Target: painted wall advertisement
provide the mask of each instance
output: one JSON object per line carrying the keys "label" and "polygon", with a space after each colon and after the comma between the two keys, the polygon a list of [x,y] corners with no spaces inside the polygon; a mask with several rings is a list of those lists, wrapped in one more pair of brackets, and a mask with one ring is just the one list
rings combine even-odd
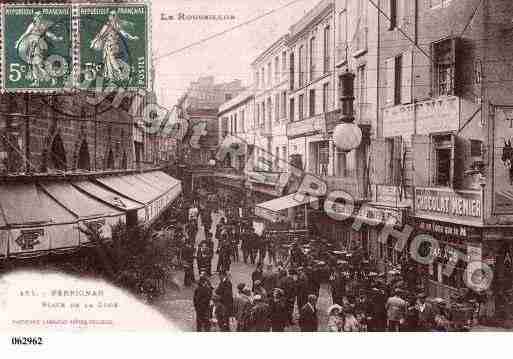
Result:
{"label": "painted wall advertisement", "polygon": [[495,107],[495,114],[494,154],[494,181],[493,206],[494,214],[513,214],[513,107]]}

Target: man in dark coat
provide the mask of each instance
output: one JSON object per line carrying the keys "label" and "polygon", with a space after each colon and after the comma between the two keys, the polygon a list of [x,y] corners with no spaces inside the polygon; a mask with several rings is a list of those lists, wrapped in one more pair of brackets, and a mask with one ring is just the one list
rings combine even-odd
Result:
{"label": "man in dark coat", "polygon": [[330,283],[332,299],[333,304],[337,304],[341,306],[344,306],[343,299],[346,294],[346,280],[345,276],[340,268],[336,268],[334,272],[330,278]]}
{"label": "man in dark coat", "polygon": [[307,303],[300,309],[300,314],[299,325],[302,332],[316,332],[318,329],[318,321],[316,304],[317,300],[316,296],[311,293],[308,297]]}
{"label": "man in dark coat", "polygon": [[218,262],[217,269],[218,267],[218,272],[227,272],[230,270],[231,262],[231,256],[232,250],[230,242],[226,239],[222,239],[219,243],[218,251]]}
{"label": "man in dark coat", "polygon": [[297,291],[296,293],[298,309],[300,309],[306,304],[308,299],[308,295],[311,294],[311,286],[310,281],[303,269],[301,266],[298,270]]}
{"label": "man in dark coat", "polygon": [[212,296],[212,290],[206,278],[200,277],[199,284],[194,293],[193,301],[196,314],[197,332],[210,331],[211,310],[210,303]]}
{"label": "man in dark coat", "polygon": [[278,283],[278,288],[282,289],[284,293],[284,297],[286,304],[286,309],[288,321],[289,324],[293,324],[293,313],[296,296],[297,294],[296,281],[295,277],[297,273],[294,269],[290,269],[287,274],[280,279]]}
{"label": "man in dark coat", "polygon": [[284,290],[277,288],[273,292],[273,297],[270,303],[270,307],[271,327],[273,332],[283,332],[289,322],[287,310],[287,304],[284,295]]}
{"label": "man in dark coat", "polygon": [[208,275],[210,276],[211,274],[211,262],[213,254],[211,249],[207,241],[202,241],[199,246],[197,253],[197,261],[198,271],[199,273],[204,272]]}
{"label": "man in dark coat", "polygon": [[248,263],[248,259],[250,255],[250,234],[248,229],[244,228],[243,227],[241,234],[241,247],[243,258],[244,263],[246,264]]}
{"label": "man in dark coat", "polygon": [[263,299],[260,295],[256,295],[253,299],[254,305],[251,311],[250,318],[250,331],[259,332],[266,332],[271,329],[270,310],[269,306]]}
{"label": "man in dark coat", "polygon": [[201,212],[201,217],[203,228],[204,226],[205,235],[210,232],[212,224],[212,219],[210,210],[208,208],[204,208]]}
{"label": "man in dark coat", "polygon": [[269,264],[270,265],[267,265],[266,269],[263,273],[262,278],[262,284],[266,291],[270,296],[277,284],[277,274],[274,270],[274,269],[273,265]]}
{"label": "man in dark coat", "polygon": [[436,313],[431,303],[426,302],[426,296],[423,292],[417,296],[417,301],[414,309],[417,315],[418,321],[418,331],[430,331],[434,328],[435,324],[435,317]]}
{"label": "man in dark coat", "polygon": [[262,263],[258,263],[256,268],[255,271],[253,271],[251,276],[252,280],[252,290],[254,293],[255,289],[255,283],[256,281],[260,281],[261,283],[263,276],[263,265]]}
{"label": "man in dark coat", "polygon": [[265,232],[260,236],[256,235],[256,240],[255,244],[257,248],[258,254],[258,262],[264,263],[267,251],[267,244],[268,240],[267,236],[267,232]]}
{"label": "man in dark coat", "polygon": [[194,258],[194,246],[190,243],[186,243],[182,251],[182,257],[184,269],[184,286],[187,287],[191,286],[194,281],[194,270],[193,266]]}
{"label": "man in dark coat", "polygon": [[222,301],[222,299],[218,295],[214,295],[214,310],[215,318],[216,318],[219,329],[222,332],[228,332],[230,331],[230,327],[229,323],[230,313],[226,306]]}
{"label": "man in dark coat", "polygon": [[232,316],[233,310],[233,289],[232,284],[229,278],[229,274],[225,272],[220,272],[219,274],[220,282],[215,292],[216,295],[220,297],[221,303],[225,306],[229,316]]}

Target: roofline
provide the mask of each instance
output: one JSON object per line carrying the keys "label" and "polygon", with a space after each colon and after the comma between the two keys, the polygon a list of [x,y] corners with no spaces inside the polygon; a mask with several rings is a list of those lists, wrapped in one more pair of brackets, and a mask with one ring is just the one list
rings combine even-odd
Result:
{"label": "roofline", "polygon": [[236,107],[246,103],[255,98],[255,96],[252,92],[252,94],[250,94],[242,100],[235,103],[229,107],[221,110],[221,107],[220,110],[218,112],[218,116],[220,116],[232,110]]}
{"label": "roofline", "polygon": [[251,66],[253,66],[264,58],[271,53],[282,44],[286,46],[288,39],[290,35],[288,33],[284,35],[283,35],[270,46],[257,56],[257,57],[251,64]]}

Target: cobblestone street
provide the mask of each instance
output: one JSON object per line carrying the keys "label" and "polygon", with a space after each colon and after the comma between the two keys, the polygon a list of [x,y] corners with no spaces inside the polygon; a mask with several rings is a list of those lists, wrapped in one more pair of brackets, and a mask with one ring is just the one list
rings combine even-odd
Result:
{"label": "cobblestone street", "polygon": [[[178,271],[174,280],[180,286],[180,290],[168,289],[165,295],[155,303],[156,308],[162,312],[167,317],[177,326],[183,330],[190,331],[195,331],[195,314],[192,300],[195,286],[189,287],[183,287],[183,279],[184,275],[183,271]],[[251,273],[255,270],[255,265],[245,264],[241,262],[232,263],[230,272],[231,276],[231,280],[235,293],[237,284],[242,282],[251,285]],[[327,319],[326,311],[331,303],[327,285],[322,285],[318,302],[320,326],[320,330],[325,327]],[[203,239],[204,236],[200,222],[200,229],[198,232],[197,243]],[[216,287],[218,283],[218,276],[214,273],[212,280],[213,287]],[[215,214],[213,216],[213,229],[221,217]],[[211,266],[215,269],[217,262],[217,255],[215,255]],[[299,331],[298,326],[288,327],[288,331]],[[197,280],[198,274],[196,264],[195,267],[195,277]],[[297,320],[297,307],[295,310],[295,317]],[[217,248],[217,239],[215,239],[215,248]]]}

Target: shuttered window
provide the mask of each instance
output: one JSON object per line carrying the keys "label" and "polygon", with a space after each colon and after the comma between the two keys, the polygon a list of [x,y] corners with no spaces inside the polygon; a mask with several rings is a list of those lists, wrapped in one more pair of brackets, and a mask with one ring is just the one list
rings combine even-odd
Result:
{"label": "shuttered window", "polygon": [[387,105],[393,105],[394,103],[395,91],[395,58],[390,58],[385,61],[386,73],[386,101]]}
{"label": "shuttered window", "polygon": [[402,81],[401,92],[401,104],[408,104],[412,102],[412,85],[413,57],[413,53],[411,50],[403,53],[402,56],[402,67],[401,72],[402,70],[401,77]]}

